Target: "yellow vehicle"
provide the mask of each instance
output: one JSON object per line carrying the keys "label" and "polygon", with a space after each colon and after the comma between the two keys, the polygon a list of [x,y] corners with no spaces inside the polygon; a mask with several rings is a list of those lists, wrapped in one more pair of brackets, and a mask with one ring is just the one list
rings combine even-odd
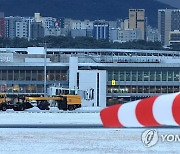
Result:
{"label": "yellow vehicle", "polygon": [[6,101],[5,97],[6,99],[6,95],[4,93],[0,93],[0,104],[5,102]]}
{"label": "yellow vehicle", "polygon": [[7,107],[6,102],[6,94],[2,93],[0,93],[0,110],[5,111],[6,111],[7,108],[6,105]]}
{"label": "yellow vehicle", "polygon": [[58,95],[60,96],[48,97],[25,97],[25,102],[30,103],[33,101],[36,101],[37,103],[37,107],[42,110],[47,110],[51,109],[49,108],[50,104],[51,103],[47,102],[51,100],[56,102],[57,106],[60,110],[73,110],[77,108],[81,107],[81,97],[78,95]]}
{"label": "yellow vehicle", "polygon": [[29,103],[24,101],[24,96],[21,96],[21,97],[17,95],[7,97],[6,94],[0,93],[0,110],[5,111],[8,109],[13,109],[15,111],[22,111],[26,109],[34,107]]}
{"label": "yellow vehicle", "polygon": [[73,110],[77,108],[81,107],[81,97],[78,95],[59,95],[51,97],[42,97],[38,96],[34,97],[25,97],[24,95],[18,96],[20,95],[13,95],[6,97],[6,94],[0,93],[0,110],[5,111],[8,109],[12,109],[15,111],[21,111],[34,107],[32,103],[32,102],[36,102],[38,108],[42,110],[49,110],[50,108],[49,109],[50,104],[49,101],[54,101],[56,106],[61,110]]}

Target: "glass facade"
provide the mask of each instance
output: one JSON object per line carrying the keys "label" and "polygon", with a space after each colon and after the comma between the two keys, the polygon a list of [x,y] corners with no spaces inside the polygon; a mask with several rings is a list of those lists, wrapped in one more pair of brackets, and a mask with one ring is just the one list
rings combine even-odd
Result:
{"label": "glass facade", "polygon": [[[172,93],[179,92],[180,90],[180,83],[179,85],[180,77],[180,71],[176,69],[177,70],[167,69],[157,70],[156,68],[149,70],[147,68],[138,70],[129,70],[129,68],[125,69],[127,70],[120,69],[122,70],[118,70],[112,71],[113,70],[107,71],[107,76],[108,76],[107,80],[108,82],[107,89],[107,93],[110,97],[107,98],[107,105],[110,105],[118,103],[124,103],[130,101],[138,100],[144,97],[146,97],[142,95],[151,96],[158,94],[167,93]],[[117,81],[115,86],[111,85],[111,84],[112,79],[113,80]]]}
{"label": "glass facade", "polygon": [[[107,70],[107,93],[112,97],[107,99],[107,104],[114,102],[122,103],[126,101],[130,101],[138,99],[142,99],[139,97],[133,98],[132,94],[150,94],[155,95],[153,94],[170,93],[179,92],[180,88],[179,84],[180,78],[180,72],[178,69],[172,70],[172,68],[167,70],[163,69],[162,70],[152,69],[151,70],[147,69],[132,70],[129,68],[126,69],[125,68],[118,70]],[[5,91],[8,93],[43,93],[44,70],[37,70],[33,69],[31,70],[21,70],[15,69],[13,70],[0,70],[0,77],[1,85],[5,85],[4,89],[0,89]],[[46,77],[47,81],[47,85],[51,85],[56,82],[66,82],[68,85],[68,70],[47,70],[47,75]],[[130,98],[115,98],[114,94],[118,95],[119,94],[125,94],[130,96]],[[112,87],[111,83],[112,79],[116,81],[116,85]]]}
{"label": "glass facade", "polygon": [[165,41],[165,17],[166,19],[165,11],[159,11],[158,15],[158,19],[160,19],[158,22],[158,26],[160,27],[161,41],[164,45]]}
{"label": "glass facade", "polygon": [[179,10],[177,11],[172,11],[171,18],[171,28],[172,32],[174,30],[179,30],[180,28],[180,11]]}
{"label": "glass facade", "polygon": [[[3,88],[0,89],[1,92],[14,93],[43,93],[43,89],[44,71],[42,70],[0,70],[0,81],[2,82],[1,86],[1,88],[3,84]],[[65,70],[47,70],[47,77],[46,75],[47,83],[47,87],[52,81],[57,82],[68,82],[68,78],[67,71]],[[34,82],[34,84],[31,83]]]}
{"label": "glass facade", "polygon": [[179,92],[180,86],[139,86],[125,85],[127,86],[121,85],[123,86],[119,85],[114,86],[108,85],[107,88],[107,93],[170,93]]}
{"label": "glass facade", "polygon": [[[9,81],[43,81],[44,75],[44,71],[40,70],[0,70],[0,80]],[[48,70],[47,73],[47,81],[65,81],[69,80],[67,78],[67,71],[52,70]]]}
{"label": "glass facade", "polygon": [[108,71],[108,81],[116,80],[117,81],[180,81],[180,71],[174,70],[176,71],[171,70],[167,70],[161,71],[157,70],[157,71],[152,70],[150,71],[140,71],[142,70],[136,71],[129,71],[125,70],[127,71]]}
{"label": "glass facade", "polygon": [[[49,48],[47,51],[47,71],[46,75],[47,83],[47,87],[55,85],[67,88],[69,83],[68,78],[70,62],[69,57],[78,57],[78,62],[79,70],[106,70],[107,74],[106,78],[107,84],[106,83],[107,97],[107,103],[122,103],[139,99],[164,93],[168,93],[179,92],[180,88],[180,52],[176,51],[160,50],[141,50],[133,49],[135,50],[119,49],[77,49]],[[42,53],[41,49],[34,49],[29,48],[19,49],[9,49],[1,48],[0,59],[1,66],[0,67],[0,92],[8,92],[8,94],[15,93],[43,93],[44,83],[44,56]],[[165,34],[164,30],[165,12],[159,12],[160,18],[162,42],[165,42]],[[105,26],[104,30],[106,30],[106,24],[97,23],[97,25],[94,25],[94,29],[101,31],[101,27]],[[39,51],[39,54],[33,54],[35,50]],[[112,86],[112,80],[116,81],[114,86]],[[99,81],[101,83],[101,76]]]}

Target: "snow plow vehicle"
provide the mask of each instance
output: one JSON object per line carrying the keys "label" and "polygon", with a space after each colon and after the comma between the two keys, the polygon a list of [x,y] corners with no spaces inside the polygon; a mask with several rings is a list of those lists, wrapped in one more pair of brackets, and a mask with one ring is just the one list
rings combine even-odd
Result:
{"label": "snow plow vehicle", "polygon": [[6,95],[2,93],[0,93],[0,110],[5,111],[6,111]]}
{"label": "snow plow vehicle", "polygon": [[37,107],[41,110],[49,110],[50,108],[49,109],[50,104],[49,101],[54,101],[59,110],[73,110],[77,108],[81,107],[81,97],[78,95],[58,95],[60,96],[46,97],[25,97],[25,99],[27,103],[31,103],[31,101],[36,101],[37,103]]}
{"label": "snow plow vehicle", "polygon": [[59,110],[74,110],[77,108],[81,107],[81,97],[78,95],[59,95],[51,97],[37,96],[28,96],[22,95],[18,96],[16,95],[14,96],[10,96],[6,97],[6,94],[0,94],[0,110],[5,111],[8,109],[12,109],[15,111],[23,111],[26,109],[33,108],[34,106],[32,102],[36,102],[37,107],[41,110],[49,110],[50,108],[50,101],[51,101],[55,102],[55,106],[57,106]]}
{"label": "snow plow vehicle", "polygon": [[1,92],[0,97],[0,110],[5,111],[8,109],[13,109],[15,111],[22,111],[26,109],[32,108],[33,107],[30,103],[26,102],[25,102],[24,98],[25,98],[24,96],[20,96],[14,95],[7,97],[6,94],[2,94]]}

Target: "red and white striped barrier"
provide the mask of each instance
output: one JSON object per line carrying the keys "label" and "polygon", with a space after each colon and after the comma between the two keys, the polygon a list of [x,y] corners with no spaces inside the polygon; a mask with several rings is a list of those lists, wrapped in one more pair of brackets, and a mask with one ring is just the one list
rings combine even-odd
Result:
{"label": "red and white striped barrier", "polygon": [[180,124],[180,91],[179,93],[167,94],[148,98],[131,102],[123,104],[114,105],[106,108],[101,111],[100,115],[102,122],[105,127],[143,127],[164,126],[179,126]]}

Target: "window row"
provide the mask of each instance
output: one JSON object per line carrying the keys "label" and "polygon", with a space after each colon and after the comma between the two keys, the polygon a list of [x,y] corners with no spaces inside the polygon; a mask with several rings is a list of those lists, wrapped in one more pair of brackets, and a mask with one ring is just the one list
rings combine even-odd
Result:
{"label": "window row", "polygon": [[117,81],[180,81],[180,72],[178,71],[108,71],[108,81],[116,80]]}
{"label": "window row", "polygon": [[110,93],[172,93],[179,92],[180,88],[179,86],[108,86],[107,88],[107,92]]}
{"label": "window row", "polygon": [[43,93],[44,87],[43,89],[43,85],[30,85],[32,84],[27,85],[21,84],[22,85],[17,84],[11,85],[13,84],[7,84],[9,85],[4,85],[2,86],[1,84],[0,88],[0,92],[15,93]]}
{"label": "window row", "polygon": [[[40,70],[1,70],[0,73],[0,80],[18,81],[43,81],[44,79],[44,71]],[[67,71],[59,71],[49,70],[46,75],[46,79],[52,81],[67,81],[68,77],[67,79]]]}
{"label": "window row", "polygon": [[[107,98],[107,104],[106,105],[108,106],[118,104],[127,103],[125,102],[135,101],[128,97],[126,98],[119,98],[109,97],[111,98]],[[138,101],[140,98],[137,98]]]}

